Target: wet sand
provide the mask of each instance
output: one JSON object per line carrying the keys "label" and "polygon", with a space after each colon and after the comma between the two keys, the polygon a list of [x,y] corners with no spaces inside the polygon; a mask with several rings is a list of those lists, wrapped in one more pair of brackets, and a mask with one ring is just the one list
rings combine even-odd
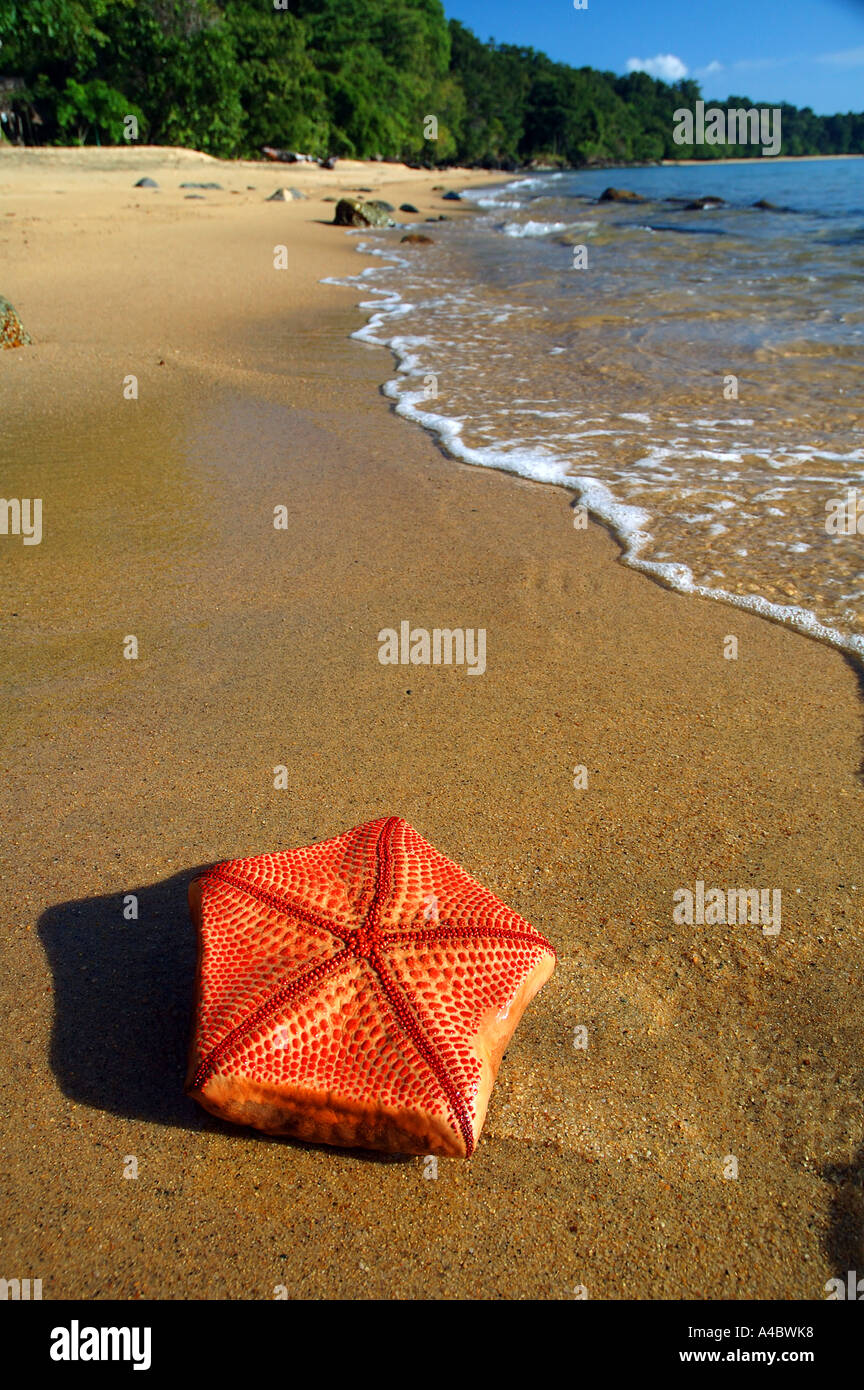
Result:
{"label": "wet sand", "polygon": [[[42,544],[0,535],[4,680],[2,998],[4,1034],[2,1246],[5,1277],[40,1278],[47,1298],[270,1298],[283,1286],[290,1297],[539,1298],[823,1298],[826,1280],[862,1266],[862,683],[839,653],[742,612],[668,592],[618,563],[616,543],[601,527],[575,530],[567,492],[453,463],[379,395],[391,360],[347,335],[360,324],[355,291],[318,283],[363,267],[352,237],[323,223],[331,203],[264,204],[273,187],[293,184],[325,197],[359,184],[427,210],[453,212],[430,184],[461,188],[483,176],[423,175],[381,164],[320,170],[236,165],[159,152],[0,152],[1,290],[16,306],[35,346],[0,354],[3,496],[43,498]],[[199,864],[307,843],[381,814],[400,814],[532,922],[559,950],[558,970],[527,1012],[504,1059],[477,1154],[424,1178],[424,1162],[300,1146],[219,1124],[182,1095],[194,952],[184,887]],[[416,626],[486,627],[488,671],[379,665],[377,633],[406,619]],[[672,894],[694,884],[781,889],[783,927],[675,925]],[[186,202],[180,179],[219,180],[226,191]],[[273,270],[273,245],[289,246],[290,271]],[[143,173],[160,181],[157,195],[129,187]],[[127,375],[139,377],[139,400],[122,398]],[[290,788],[274,790],[274,766],[288,767]],[[275,505],[288,507],[287,530],[273,529]],[[123,919],[127,894],[138,898],[138,921]],[[574,790],[574,766],[588,768],[588,788]],[[723,659],[727,636],[738,636],[738,660]],[[139,642],[138,660],[122,656],[128,635]]]}

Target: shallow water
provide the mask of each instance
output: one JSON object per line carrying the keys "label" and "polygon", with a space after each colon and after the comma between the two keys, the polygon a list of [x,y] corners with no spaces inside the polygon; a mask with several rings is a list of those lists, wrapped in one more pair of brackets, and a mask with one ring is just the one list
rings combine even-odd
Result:
{"label": "shallow water", "polygon": [[[375,295],[364,302],[376,312],[357,336],[392,346],[400,363],[389,389],[401,412],[436,430],[451,452],[467,460],[571,486],[592,511],[615,526],[628,560],[670,584],[742,603],[864,655],[864,433],[860,412],[864,333],[864,160],[776,163],[760,160],[741,165],[638,169],[534,176],[476,197],[477,217],[430,227],[435,247],[402,249],[395,234],[360,234],[360,245],[379,252],[375,266],[359,278]],[[639,204],[596,202],[608,184],[634,189],[650,200]],[[725,200],[720,208],[687,209],[684,201],[711,195]],[[786,211],[753,208],[762,197]]]}

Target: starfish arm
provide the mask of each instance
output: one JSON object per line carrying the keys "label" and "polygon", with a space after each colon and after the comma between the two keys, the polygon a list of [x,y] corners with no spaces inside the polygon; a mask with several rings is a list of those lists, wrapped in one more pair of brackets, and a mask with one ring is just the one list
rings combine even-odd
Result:
{"label": "starfish arm", "polygon": [[293,900],[283,893],[270,892],[239,877],[220,870],[210,870],[203,878],[204,882],[217,881],[228,884],[263,903],[287,914],[302,924],[326,931],[344,942],[348,939],[348,933],[342,926],[338,926],[326,913],[313,912],[303,904]]}
{"label": "starfish arm", "polygon": [[471,1155],[475,1146],[474,1130],[470,1114],[464,1098],[455,1084],[443,1060],[417,1016],[404,989],[391,975],[377,954],[372,961],[381,988],[400,1025],[414,1044],[438,1083],[444,1096],[456,1117],[466,1150],[466,1157]]}
{"label": "starfish arm", "polygon": [[527,924],[524,929],[501,927],[493,925],[458,925],[439,921],[436,926],[404,930],[393,930],[382,933],[382,940],[390,944],[412,943],[419,944],[458,938],[480,938],[507,941],[519,941],[542,948],[555,956],[554,948],[546,939]]}
{"label": "starfish arm", "polygon": [[200,1089],[237,1046],[255,1029],[265,1023],[286,1006],[347,964],[353,955],[346,946],[327,961],[319,963],[295,978],[277,991],[229,1032],[200,1062],[187,1088],[189,1091]]}

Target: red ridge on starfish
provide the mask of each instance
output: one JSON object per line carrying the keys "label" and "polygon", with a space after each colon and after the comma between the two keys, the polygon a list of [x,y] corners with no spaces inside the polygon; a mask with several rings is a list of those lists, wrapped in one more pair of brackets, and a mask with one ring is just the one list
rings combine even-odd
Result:
{"label": "red ridge on starfish", "polygon": [[554,969],[554,951],[545,938],[431,846],[401,818],[390,816],[309,848],[216,866],[190,887],[190,901],[199,926],[199,1009],[190,1058],[189,1091],[213,1113],[264,1129],[332,1143],[470,1155],[476,1144],[500,1057],[526,1005]]}

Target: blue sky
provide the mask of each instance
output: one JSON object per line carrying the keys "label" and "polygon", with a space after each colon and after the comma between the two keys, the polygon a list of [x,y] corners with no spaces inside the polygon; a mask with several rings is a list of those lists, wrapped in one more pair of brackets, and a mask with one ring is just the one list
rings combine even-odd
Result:
{"label": "blue sky", "polygon": [[588,0],[588,10],[575,10],[572,0],[442,0],[448,17],[459,19],[481,38],[534,47],[559,61],[623,73],[637,66],[669,81],[683,75],[697,78],[707,99],[722,99],[731,94],[766,102],[785,100],[823,114],[864,108],[864,0],[720,0],[713,4],[698,0]]}

